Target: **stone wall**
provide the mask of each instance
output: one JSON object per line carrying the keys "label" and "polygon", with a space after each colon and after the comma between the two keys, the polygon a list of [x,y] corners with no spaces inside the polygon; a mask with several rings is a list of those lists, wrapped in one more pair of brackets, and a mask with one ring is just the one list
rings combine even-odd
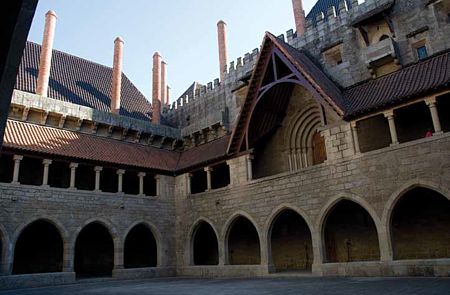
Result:
{"label": "stone wall", "polygon": [[[323,164],[290,173],[284,173],[262,179],[247,181],[246,176],[247,155],[229,161],[231,170],[232,185],[228,188],[192,196],[186,195],[185,174],[176,178],[177,226],[177,245],[178,275],[197,273],[191,266],[189,258],[191,250],[189,241],[192,228],[198,220],[208,220],[219,235],[219,267],[226,269],[222,275],[232,274],[232,268],[228,268],[226,239],[230,224],[238,216],[243,216],[253,223],[259,234],[261,249],[261,266],[268,271],[273,270],[268,234],[273,219],[285,209],[292,209],[300,214],[308,225],[312,233],[313,255],[313,273],[327,275],[410,275],[414,273],[426,273],[441,276],[450,276],[450,259],[406,261],[394,261],[390,236],[389,217],[396,202],[403,193],[416,186],[421,186],[435,190],[450,199],[450,134],[443,134],[362,154],[355,154],[353,147],[349,147],[350,153],[339,152],[339,147],[334,153],[334,157]],[[365,209],[375,224],[379,242],[380,260],[373,262],[325,263],[325,251],[323,235],[323,229],[327,214],[335,204],[344,199],[355,202]],[[343,134],[343,142],[351,142],[350,125],[346,124],[324,132],[327,141],[338,140],[339,134]],[[248,266],[249,271],[256,266]],[[361,238],[365,234],[361,231]]]}

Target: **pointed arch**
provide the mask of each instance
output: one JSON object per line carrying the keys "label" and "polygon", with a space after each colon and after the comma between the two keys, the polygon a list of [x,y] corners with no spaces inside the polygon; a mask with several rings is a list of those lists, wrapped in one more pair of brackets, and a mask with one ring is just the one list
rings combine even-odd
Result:
{"label": "pointed arch", "polygon": [[133,268],[156,267],[161,265],[160,250],[160,241],[159,234],[155,226],[150,223],[143,221],[133,223],[127,230],[123,239],[124,243],[124,268]]}
{"label": "pointed arch", "polygon": [[225,256],[225,260],[227,264],[236,265],[255,265],[261,263],[261,236],[260,232],[251,216],[244,212],[240,211],[232,215],[225,224],[224,228]]}
{"label": "pointed arch", "polygon": [[190,262],[191,265],[219,265],[219,236],[217,231],[211,221],[205,218],[198,218],[189,232],[188,238],[190,242],[189,244]]}

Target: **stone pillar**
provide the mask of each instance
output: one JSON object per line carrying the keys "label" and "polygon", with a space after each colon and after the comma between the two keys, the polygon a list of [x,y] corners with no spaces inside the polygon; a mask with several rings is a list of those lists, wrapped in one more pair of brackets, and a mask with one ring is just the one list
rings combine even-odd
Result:
{"label": "stone pillar", "polygon": [[57,17],[56,13],[53,11],[48,11],[46,14],[44,34],[41,49],[39,66],[37,83],[36,88],[36,94],[43,96],[48,96],[48,89],[50,73],[52,56],[53,47],[55,30]]}
{"label": "stone pillar", "polygon": [[160,53],[156,52],[153,57],[153,74],[152,107],[152,123],[156,124],[160,124],[161,110],[161,63],[162,59]]}
{"label": "stone pillar", "polygon": [[355,122],[351,122],[351,126],[353,138],[355,153],[358,154],[360,153],[360,149],[358,136],[356,120]]}
{"label": "stone pillar", "polygon": [[161,194],[161,177],[160,175],[156,175],[155,177],[156,183],[156,195],[158,198]]}
{"label": "stone pillar", "polygon": [[66,241],[64,241],[64,243],[63,248],[64,246],[63,253],[63,272],[74,272],[74,250],[72,246],[71,248],[71,243]]}
{"label": "stone pillar", "polygon": [[48,159],[44,159],[42,162],[42,163],[44,167],[43,171],[43,175],[42,186],[48,186],[48,185],[49,167],[52,162],[52,160]]}
{"label": "stone pillar", "polygon": [[141,173],[138,173],[139,181],[139,195],[143,196],[144,194],[144,178],[146,175],[147,174],[143,172],[139,172]]}
{"label": "stone pillar", "polygon": [[19,155],[14,155],[13,157],[14,163],[13,178],[12,183],[15,184],[19,184],[19,179],[20,167],[20,163],[22,159],[23,161],[23,156]]}
{"label": "stone pillar", "polygon": [[191,181],[192,175],[191,173],[187,173],[186,176],[186,191],[187,195],[191,195],[192,190],[191,189]]}
{"label": "stone pillar", "polygon": [[442,133],[442,130],[439,116],[436,103],[436,98],[434,97],[431,98],[426,100],[426,103],[428,106],[429,107],[432,118],[434,128],[434,132],[435,134],[439,134]]}
{"label": "stone pillar", "polygon": [[104,168],[100,166],[96,166],[95,168],[94,166],[95,176],[95,190],[96,192],[100,192],[100,180],[101,172],[103,169]]}
{"label": "stone pillar", "polygon": [[299,36],[303,35],[305,32],[305,22],[306,24],[305,16],[305,12],[303,8],[303,5],[302,0],[292,0],[293,9],[296,27],[298,37]]}
{"label": "stone pillar", "polygon": [[210,191],[212,188],[212,182],[211,175],[213,170],[211,167],[208,167],[204,168],[204,170],[206,172],[207,180],[207,191]]}
{"label": "stone pillar", "polygon": [[119,114],[120,110],[121,100],[122,73],[122,68],[123,46],[124,42],[121,37],[117,37],[114,42],[114,52],[113,65],[111,97],[111,112],[116,113],[114,114]]}
{"label": "stone pillar", "polygon": [[116,192],[121,193],[123,192],[123,175],[125,174],[125,170],[121,169],[120,169],[116,172],[118,176],[118,191]]}
{"label": "stone pillar", "polygon": [[70,179],[70,184],[69,189],[76,189],[76,170],[78,167],[78,163],[70,163],[70,166],[69,166],[71,170]]}
{"label": "stone pillar", "polygon": [[250,154],[246,156],[247,166],[247,180],[250,181],[253,179],[252,161],[254,159],[253,155]]}
{"label": "stone pillar", "polygon": [[217,24],[218,38],[219,58],[220,76],[220,80],[222,83],[225,79],[225,69],[227,65],[228,60],[227,41],[227,24],[222,20],[220,20]]}
{"label": "stone pillar", "polygon": [[383,114],[385,115],[385,116],[388,120],[390,132],[392,145],[398,144],[399,143],[398,140],[397,131],[396,129],[394,116],[393,111]]}

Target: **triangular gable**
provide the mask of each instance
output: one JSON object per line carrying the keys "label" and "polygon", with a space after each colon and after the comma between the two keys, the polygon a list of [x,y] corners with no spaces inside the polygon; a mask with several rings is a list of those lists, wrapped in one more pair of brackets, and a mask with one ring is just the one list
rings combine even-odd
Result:
{"label": "triangular gable", "polygon": [[[319,103],[326,106],[331,109],[341,118],[344,114],[344,101],[340,90],[304,53],[290,46],[269,33],[266,33],[256,65],[252,74],[246,98],[241,110],[236,126],[233,131],[231,139],[228,148],[228,153],[232,154],[240,151],[254,110],[261,94],[270,89],[272,86],[282,82],[292,82],[296,84],[304,86],[308,91],[312,93]],[[278,74],[273,70],[275,66],[278,70]]]}

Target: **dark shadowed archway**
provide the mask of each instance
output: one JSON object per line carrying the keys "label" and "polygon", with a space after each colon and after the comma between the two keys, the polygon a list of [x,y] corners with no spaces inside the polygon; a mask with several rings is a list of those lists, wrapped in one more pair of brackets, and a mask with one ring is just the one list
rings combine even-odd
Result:
{"label": "dark shadowed archway", "polygon": [[111,276],[114,263],[114,245],[113,240],[107,228],[99,223],[95,222],[89,224],[82,229],[77,238],[75,248],[75,264],[74,266],[77,277],[94,277]]}
{"label": "dark shadowed archway", "polygon": [[371,216],[361,205],[349,200],[342,200],[335,205],[328,213],[324,227],[324,236],[326,256],[326,262],[343,262],[366,261],[375,261],[380,259],[380,254],[378,236],[376,226]]}
{"label": "dark shadowed archway", "polygon": [[228,232],[228,262],[232,265],[253,265],[260,264],[261,260],[260,255],[260,243],[258,233],[255,227],[251,221],[243,216],[239,216],[232,223]]}
{"label": "dark shadowed archway", "polygon": [[60,233],[56,227],[50,222],[43,220],[37,220],[28,225],[20,234],[15,244],[13,268],[13,274],[24,274],[39,273],[58,272],[62,271],[63,265],[63,241]]}
{"label": "dark shadowed archway", "polygon": [[446,197],[435,191],[425,188],[419,187],[411,190],[403,195],[394,207],[391,219],[391,228],[392,244],[394,252],[394,259],[398,260],[407,259],[425,259],[450,258],[450,201]]}
{"label": "dark shadowed archway", "polygon": [[146,224],[138,224],[131,229],[127,235],[124,246],[124,268],[132,268],[157,267],[157,242],[153,233]]}
{"label": "dark shadowed archway", "polygon": [[192,237],[193,241],[193,259],[194,265],[218,265],[219,261],[218,244],[216,233],[210,224],[202,220],[197,226]]}
{"label": "dark shadowed archway", "polygon": [[271,247],[272,263],[274,264],[276,271],[311,270],[311,266],[313,261],[312,243],[311,232],[306,222],[299,214],[292,210],[284,210],[274,219],[271,229],[270,239]]}

